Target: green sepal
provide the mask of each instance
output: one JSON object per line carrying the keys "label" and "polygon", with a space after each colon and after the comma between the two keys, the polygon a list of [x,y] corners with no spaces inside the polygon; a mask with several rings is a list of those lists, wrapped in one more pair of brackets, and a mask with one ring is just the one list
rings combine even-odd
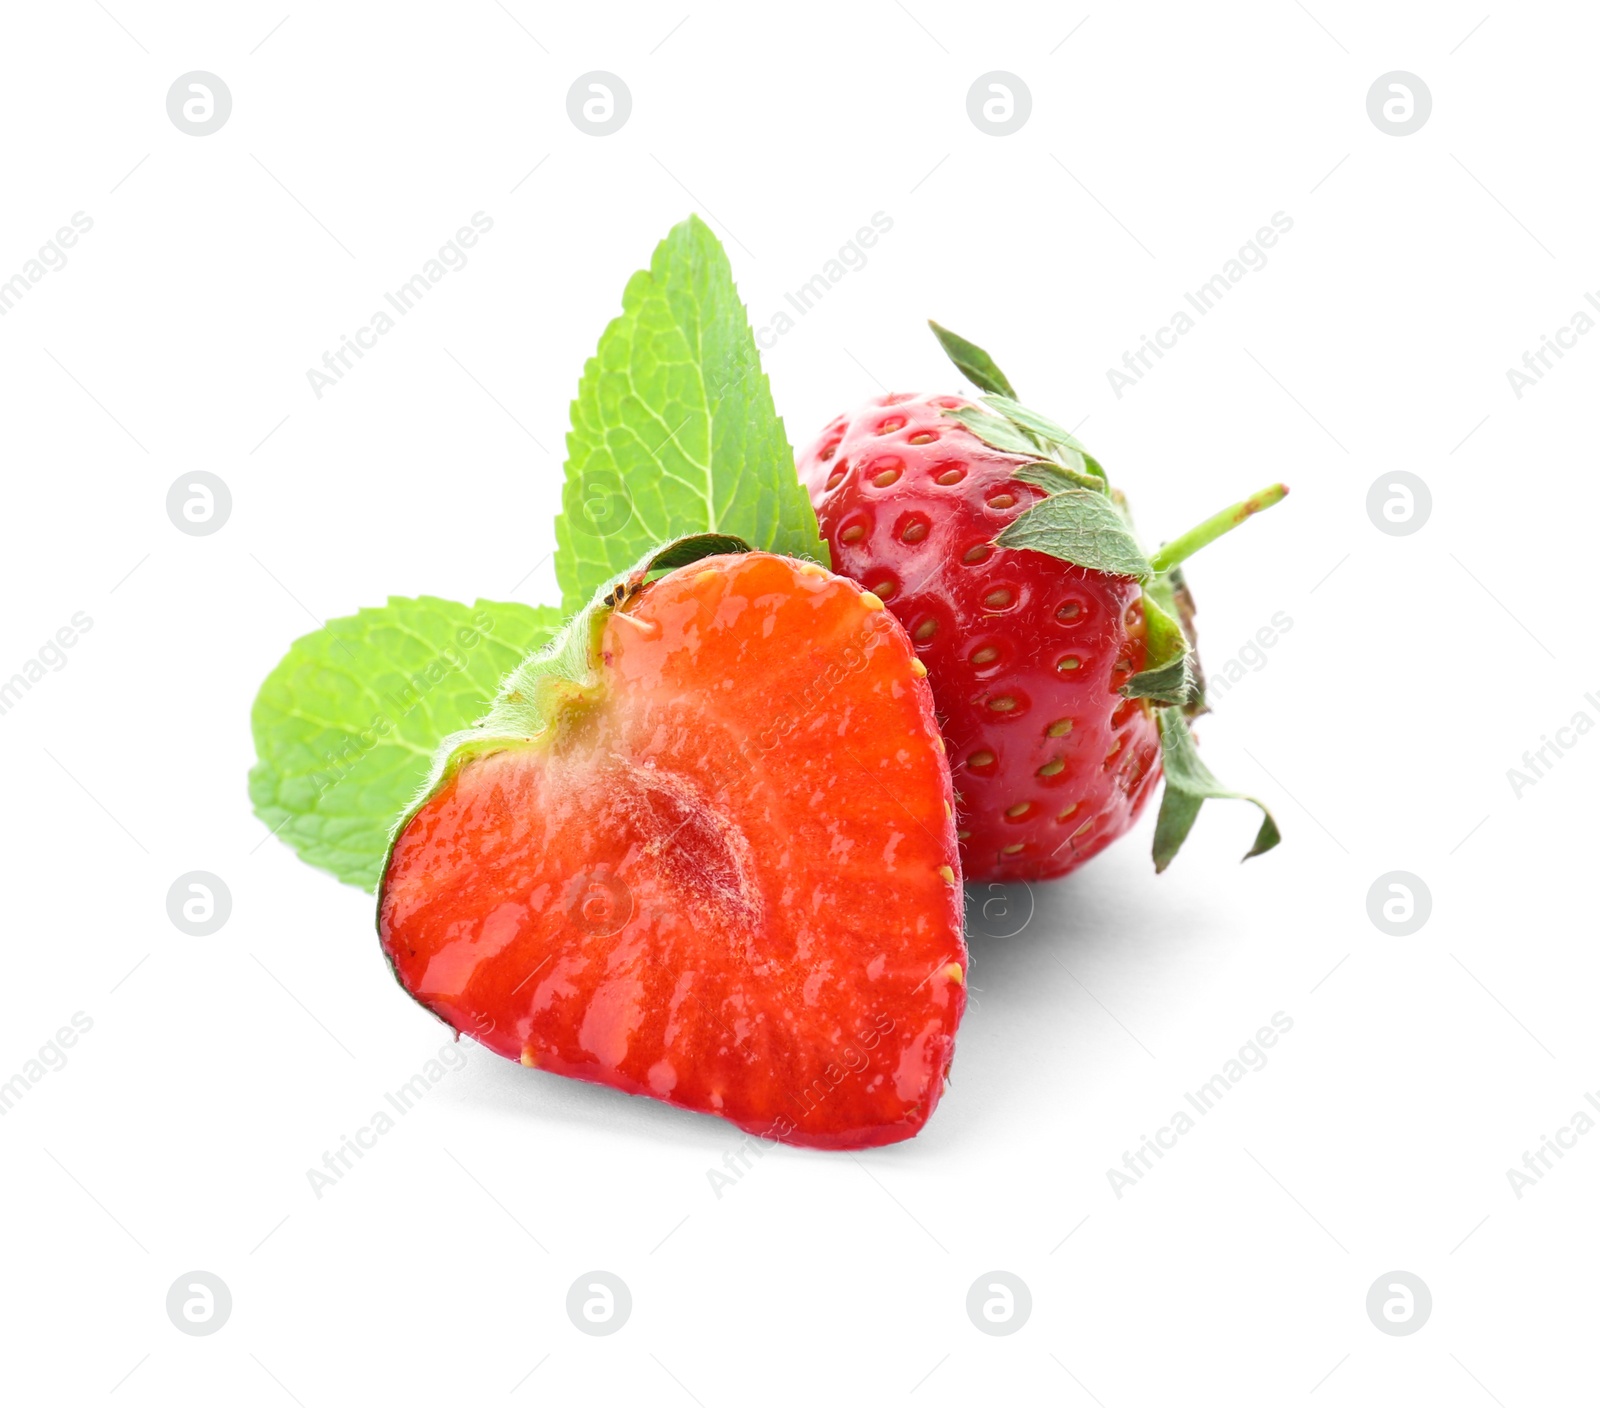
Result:
{"label": "green sepal", "polygon": [[[1107,473],[1072,433],[1054,421],[1020,404],[1009,382],[986,352],[930,320],[929,324],[959,370],[985,393],[981,398],[988,411],[969,406],[945,410],[944,414],[960,423],[991,448],[1059,464],[1072,482],[1082,487],[1109,492]],[[1050,491],[1056,486],[1036,479],[1028,479]]]}
{"label": "green sepal", "polygon": [[699,561],[708,556],[724,553],[744,553],[752,550],[752,544],[740,537],[728,534],[701,533],[682,536],[648,554],[632,569],[611,583],[613,592],[625,588],[627,596],[633,595],[650,575],[675,569]]}
{"label": "green sepal", "polygon": [[[1043,465],[1061,468],[1075,484],[1104,492],[1107,487],[1105,472],[1099,464],[1075,445],[1051,440],[1035,432],[1019,420],[995,415],[971,406],[944,410],[943,415],[961,423],[986,445],[1007,453],[1033,457],[1054,456],[1043,460]],[[1016,405],[1000,397],[986,397],[985,401]]]}
{"label": "green sepal", "polygon": [[1050,419],[1028,409],[1011,396],[990,394],[981,398],[986,405],[1048,445],[1071,449],[1080,457],[1088,455],[1086,447],[1071,433]]}
{"label": "green sepal", "polygon": [[1181,565],[1157,576],[1146,588],[1147,594],[1158,603],[1167,614],[1177,618],[1189,648],[1188,662],[1191,679],[1190,692],[1185,702],[1184,713],[1191,720],[1209,711],[1205,696],[1206,682],[1199,651],[1195,622],[1196,608],[1193,596],[1186,583]]}
{"label": "green sepal", "polygon": [[944,410],[944,415],[961,423],[986,445],[1004,452],[1037,457],[1041,448],[1033,439],[1008,420],[971,406]]}
{"label": "green sepal", "polygon": [[1152,853],[1157,874],[1165,870],[1177,853],[1189,833],[1205,799],[1245,799],[1261,809],[1264,818],[1252,846],[1242,859],[1249,859],[1276,847],[1281,838],[1276,822],[1264,804],[1255,798],[1223,787],[1201,760],[1181,709],[1172,707],[1158,709],[1156,716],[1161,740],[1165,788],[1157,819]]}
{"label": "green sepal", "polygon": [[1013,477],[1035,485],[1052,494],[1071,486],[1101,492],[1101,483],[1095,478],[1054,460],[1043,460],[1018,467],[1013,473]]}
{"label": "green sepal", "polygon": [[1186,652],[1164,666],[1148,669],[1133,676],[1120,688],[1120,693],[1127,698],[1144,698],[1163,705],[1186,705],[1193,689],[1193,680]]}
{"label": "green sepal", "polygon": [[1150,589],[1142,593],[1141,603],[1146,629],[1146,666],[1121,687],[1120,693],[1129,698],[1147,698],[1166,705],[1186,705],[1194,688],[1190,664],[1191,648],[1181,623],[1160,606]]}
{"label": "green sepal", "polygon": [[997,546],[1037,550],[1090,570],[1145,581],[1151,577],[1151,569],[1119,510],[1104,493],[1072,486],[1049,495],[1010,523],[996,539]]}
{"label": "green sepal", "polygon": [[1009,381],[986,351],[929,319],[929,326],[956,367],[974,385],[983,391],[1014,398],[1015,393]]}

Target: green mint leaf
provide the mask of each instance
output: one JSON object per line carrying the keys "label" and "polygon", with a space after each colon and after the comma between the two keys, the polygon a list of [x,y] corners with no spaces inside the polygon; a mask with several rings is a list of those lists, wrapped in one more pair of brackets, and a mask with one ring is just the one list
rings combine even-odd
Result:
{"label": "green mint leaf", "polygon": [[1010,523],[996,540],[998,546],[1037,550],[1088,569],[1145,581],[1152,572],[1119,510],[1106,495],[1096,490],[1073,487],[1049,495]]}
{"label": "green mint leaf", "polygon": [[368,891],[376,887],[393,825],[426,778],[437,746],[446,736],[469,725],[484,713],[507,672],[556,633],[562,616],[552,608],[483,601],[471,606],[430,597],[390,599],[387,605],[335,620],[296,641],[261,686],[250,717],[259,761],[250,771],[249,790],[256,815],[308,862]]}
{"label": "green mint leaf", "polygon": [[1130,678],[1119,691],[1128,698],[1148,698],[1164,704],[1181,705],[1188,702],[1194,689],[1194,681],[1190,665],[1190,646],[1182,626],[1158,601],[1148,588],[1142,595],[1141,603],[1146,627],[1145,644],[1145,668]]}
{"label": "green mint leaf", "polygon": [[971,383],[983,391],[1014,398],[1016,394],[1008,380],[987,352],[930,319],[929,326],[956,367]]}
{"label": "green mint leaf", "polygon": [[1258,799],[1224,788],[1201,760],[1180,708],[1160,708],[1156,715],[1161,738],[1165,787],[1156,825],[1153,850],[1156,872],[1162,872],[1176,855],[1192,827],[1203,802],[1210,798],[1247,800],[1262,810],[1263,821],[1253,844],[1243,859],[1259,855],[1279,844],[1281,837],[1272,815]]}
{"label": "green mint leaf", "polygon": [[956,420],[965,426],[985,444],[1005,452],[1037,457],[1041,448],[1025,433],[1007,420],[974,407],[962,407],[943,411],[943,415]]}
{"label": "green mint leaf", "polygon": [[714,531],[738,535],[757,548],[827,562],[829,558],[772,397],[726,255],[710,228],[694,216],[674,227],[654,252],[650,268],[633,274],[623,294],[623,313],[609,324],[585,367],[571,416],[561,515],[556,520],[556,573],[568,614],[583,607],[597,586],[633,565],[651,547],[688,533]]}

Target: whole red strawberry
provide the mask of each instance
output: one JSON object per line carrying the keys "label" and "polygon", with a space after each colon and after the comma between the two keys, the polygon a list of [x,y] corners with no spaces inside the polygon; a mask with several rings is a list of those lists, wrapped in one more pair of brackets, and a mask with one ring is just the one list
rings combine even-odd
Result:
{"label": "whole red strawberry", "polygon": [[[1168,779],[1153,847],[1158,872],[1170,863],[1206,797],[1230,796],[1198,759],[1185,719],[1204,708],[1201,680],[1188,633],[1192,610],[1177,565],[1192,552],[1287,493],[1280,484],[1216,516],[1149,557],[1139,548],[1122,497],[1109,487],[1104,470],[1068,431],[1020,405],[1003,373],[982,349],[933,324],[956,365],[985,393],[981,405],[953,395],[887,395],[833,421],[797,462],[836,566],[885,601],[906,628],[928,671],[949,750],[965,874],[969,880],[1018,880],[1062,876],[1131,828],[1164,770]],[[1270,849],[1280,837],[1268,813],[1249,855]]]}
{"label": "whole red strawberry", "polygon": [[958,861],[949,774],[923,668],[880,600],[817,565],[743,549],[737,538],[683,539],[626,574],[508,677],[484,722],[443,742],[423,797],[399,825],[378,892],[381,944],[403,988],[442,1019],[512,1061],[721,1116],[760,1137],[814,1147],[859,1149],[909,1138],[923,1126],[943,1092],[965,998]]}

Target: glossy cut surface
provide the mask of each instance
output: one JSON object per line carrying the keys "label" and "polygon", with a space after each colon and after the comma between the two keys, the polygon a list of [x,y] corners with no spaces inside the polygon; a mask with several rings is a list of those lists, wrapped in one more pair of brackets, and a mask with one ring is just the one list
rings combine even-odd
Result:
{"label": "glossy cut surface", "polygon": [[755,553],[708,558],[652,583],[604,625],[598,687],[541,737],[464,764],[413,817],[395,844],[380,896],[379,936],[403,986],[447,1022],[513,1061],[725,1117],[753,1134],[801,1145],[855,1149],[911,1137],[927,1119],[942,1093],[966,996],[959,874],[950,782],[929,691],[903,630],[860,588],[815,566]]}
{"label": "glossy cut surface", "polygon": [[1138,583],[1090,571],[1033,550],[998,548],[993,539],[1042,494],[1012,474],[1030,459],[991,448],[943,412],[971,404],[959,397],[895,395],[877,399],[832,423],[797,460],[837,568],[878,594],[904,625],[928,671],[949,748],[966,878],[973,881],[1038,879],[1065,874],[1132,827],[1160,777],[1160,742],[1151,709],[1116,692],[1145,663]]}

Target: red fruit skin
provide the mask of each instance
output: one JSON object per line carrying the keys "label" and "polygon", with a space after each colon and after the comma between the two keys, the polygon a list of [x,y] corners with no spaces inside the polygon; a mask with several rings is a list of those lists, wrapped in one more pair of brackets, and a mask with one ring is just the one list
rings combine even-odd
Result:
{"label": "red fruit skin", "polygon": [[993,547],[995,537],[1043,494],[1012,475],[1029,458],[988,447],[945,411],[972,404],[957,396],[897,394],[879,398],[832,422],[797,459],[836,568],[878,594],[906,628],[928,672],[949,750],[965,875],[968,881],[1019,881],[1064,876],[1132,827],[1160,777],[1160,739],[1149,703],[1125,699],[1118,690],[1145,662],[1139,583],[1087,570],[1034,550]]}
{"label": "red fruit skin", "polygon": [[941,1097],[966,996],[959,874],[950,782],[931,697],[903,630],[855,584],[811,564],[754,552],[712,557],[659,578],[604,623],[600,687],[544,734],[462,764],[401,829],[379,890],[379,939],[403,988],[451,1026],[511,1060],[723,1117],[759,1137],[819,1148],[860,1149],[916,1135]]}

